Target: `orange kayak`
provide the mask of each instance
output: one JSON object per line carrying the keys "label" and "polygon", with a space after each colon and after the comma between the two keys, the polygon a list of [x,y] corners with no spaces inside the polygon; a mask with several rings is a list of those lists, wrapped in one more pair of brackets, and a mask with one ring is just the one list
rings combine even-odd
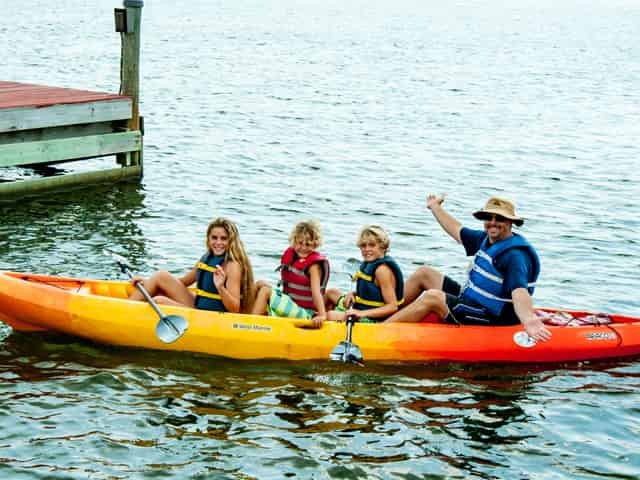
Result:
{"label": "orange kayak", "polygon": [[[0,319],[17,331],[57,332],[111,345],[202,353],[237,359],[261,359],[266,358],[296,360],[328,359],[335,346],[345,339],[346,325],[326,321],[320,329],[311,329],[306,321],[240,314],[221,313],[178,307],[160,306],[166,315],[180,315],[190,323],[187,332],[175,342],[168,344],[158,340],[155,330],[159,317],[149,304],[126,299],[133,288],[128,282],[71,278],[12,272],[0,272]],[[571,323],[547,326],[553,335],[550,341],[537,343],[531,340],[520,326],[499,327],[467,326],[428,323],[406,324],[355,324],[351,341],[360,347],[364,361],[417,362],[440,360],[467,362],[554,362],[623,357],[640,354],[640,318],[611,314],[607,325],[575,325]],[[563,311],[565,317],[578,319],[588,316],[589,312]],[[547,313],[558,313],[553,309],[542,309]]]}

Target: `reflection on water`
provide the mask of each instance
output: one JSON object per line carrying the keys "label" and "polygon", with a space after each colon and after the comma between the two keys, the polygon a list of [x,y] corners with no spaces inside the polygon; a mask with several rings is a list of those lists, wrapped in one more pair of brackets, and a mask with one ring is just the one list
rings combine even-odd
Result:
{"label": "reflection on water", "polygon": [[123,183],[114,187],[98,186],[89,190],[77,190],[24,200],[15,204],[0,204],[0,240],[0,269],[59,275],[96,277],[96,272],[108,272],[116,269],[107,258],[103,258],[102,251],[104,247],[125,252],[131,260],[145,259],[148,255],[139,223],[149,217],[144,205],[145,193],[139,185]]}
{"label": "reflection on water", "polygon": [[[330,478],[391,478],[508,478],[514,468],[527,472],[525,478],[542,478],[550,466],[570,478],[579,463],[594,474],[617,471],[620,479],[637,458],[633,452],[618,448],[637,434],[628,404],[616,402],[607,404],[605,412],[614,425],[602,428],[600,435],[616,434],[606,443],[580,436],[580,421],[603,413],[602,399],[638,389],[639,372],[633,362],[600,362],[561,366],[508,366],[444,364],[408,365],[371,365],[363,369],[330,363],[239,362],[196,355],[122,349],[79,343],[65,337],[16,334],[5,340],[5,348],[0,355],[0,401],[5,414],[0,416],[0,426],[14,442],[0,447],[4,461],[28,470],[59,469],[69,475],[89,475],[97,469],[104,478],[119,475],[189,477],[225,472],[240,479],[297,476],[312,478],[320,471]],[[576,418],[576,425],[554,416],[561,411]],[[589,457],[594,448],[602,457],[597,462]],[[622,454],[626,462],[606,460]]]}

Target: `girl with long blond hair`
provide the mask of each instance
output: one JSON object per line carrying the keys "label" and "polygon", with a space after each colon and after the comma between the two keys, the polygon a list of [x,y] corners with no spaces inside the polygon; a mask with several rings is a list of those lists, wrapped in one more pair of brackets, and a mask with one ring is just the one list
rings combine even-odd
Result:
{"label": "girl with long blond hair", "polygon": [[[252,268],[235,224],[228,219],[220,217],[215,219],[208,225],[205,243],[207,251],[189,272],[179,278],[166,271],[158,271],[148,278],[134,277],[131,283],[142,281],[145,288],[157,303],[182,306],[206,310],[236,313],[249,311],[255,296],[253,274]],[[136,289],[128,299],[142,301],[144,297]],[[187,288],[196,282],[195,291]]]}

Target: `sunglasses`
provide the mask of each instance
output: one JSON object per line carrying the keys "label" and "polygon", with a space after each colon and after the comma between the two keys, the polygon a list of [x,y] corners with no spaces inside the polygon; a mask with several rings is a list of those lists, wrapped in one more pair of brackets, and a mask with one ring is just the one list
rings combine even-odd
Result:
{"label": "sunglasses", "polygon": [[489,221],[493,219],[496,222],[502,223],[505,222],[510,221],[509,219],[501,215],[495,214],[482,213],[477,215],[478,220]]}

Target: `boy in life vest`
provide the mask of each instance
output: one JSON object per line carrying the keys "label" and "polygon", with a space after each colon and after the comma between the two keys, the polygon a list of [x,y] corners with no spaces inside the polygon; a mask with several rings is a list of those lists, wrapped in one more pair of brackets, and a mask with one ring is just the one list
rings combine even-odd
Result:
{"label": "boy in life vest", "polygon": [[336,305],[336,309],[327,313],[327,320],[343,322],[348,316],[352,316],[364,323],[370,323],[381,322],[397,311],[399,307],[403,302],[403,275],[397,263],[387,254],[390,244],[389,236],[382,227],[375,225],[368,225],[363,227],[358,237],[357,245],[360,249],[363,260],[354,276],[356,283],[356,290],[343,295],[336,289],[330,289],[327,293],[327,301]]}
{"label": "boy in life vest", "polygon": [[329,263],[326,257],[316,251],[322,242],[320,226],[317,222],[309,220],[297,223],[289,235],[290,246],[284,251],[279,268],[281,275],[281,288],[276,288],[264,281],[257,282],[257,289],[256,300],[251,313],[261,315],[267,313],[271,316],[307,319],[312,319],[314,328],[319,328],[326,317],[324,297],[330,273]]}

